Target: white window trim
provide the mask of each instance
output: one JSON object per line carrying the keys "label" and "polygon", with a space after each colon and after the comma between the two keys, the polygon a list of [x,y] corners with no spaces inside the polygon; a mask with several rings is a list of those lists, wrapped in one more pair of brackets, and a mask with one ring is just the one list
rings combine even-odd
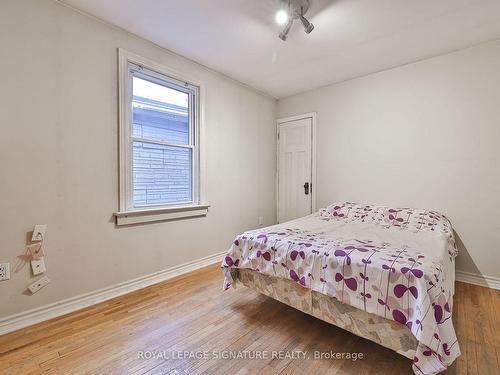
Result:
{"label": "white window trim", "polygon": [[[173,70],[153,61],[122,49],[118,49],[119,95],[119,211],[114,213],[117,225],[126,225],[191,217],[206,216],[209,206],[206,202],[204,187],[205,177],[205,169],[203,148],[204,140],[204,87],[202,83],[194,81]],[[130,130],[131,109],[129,104],[130,100],[126,95],[130,92],[129,67],[130,63],[141,66],[158,73],[198,87],[198,107],[199,111],[198,118],[199,123],[195,127],[195,139],[198,143],[198,176],[193,176],[193,204],[185,204],[160,206],[156,208],[146,207],[139,209],[133,209],[128,206],[131,183],[131,150],[129,146],[131,137]]]}

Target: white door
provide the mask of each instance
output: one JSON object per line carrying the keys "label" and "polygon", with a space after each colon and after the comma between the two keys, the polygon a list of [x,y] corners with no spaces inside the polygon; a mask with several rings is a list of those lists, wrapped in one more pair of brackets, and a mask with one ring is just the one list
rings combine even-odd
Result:
{"label": "white door", "polygon": [[316,188],[312,185],[313,175],[312,171],[313,163],[312,142],[313,134],[313,117],[306,117],[288,121],[284,120],[278,121],[278,221],[281,223],[297,218],[305,216],[312,213],[313,206],[312,189]]}

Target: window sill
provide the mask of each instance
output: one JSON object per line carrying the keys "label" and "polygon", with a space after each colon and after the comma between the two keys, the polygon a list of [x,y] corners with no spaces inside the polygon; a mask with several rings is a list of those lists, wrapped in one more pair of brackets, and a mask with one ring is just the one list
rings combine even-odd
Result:
{"label": "window sill", "polygon": [[138,224],[142,223],[163,221],[181,219],[185,218],[206,216],[208,212],[208,208],[211,205],[205,204],[200,204],[198,205],[178,206],[149,209],[135,210],[118,212],[114,213],[116,220],[116,225],[118,226]]}

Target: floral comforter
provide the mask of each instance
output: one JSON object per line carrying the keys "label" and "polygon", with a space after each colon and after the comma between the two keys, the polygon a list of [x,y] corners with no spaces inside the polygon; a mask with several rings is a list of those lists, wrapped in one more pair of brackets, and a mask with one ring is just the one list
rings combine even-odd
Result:
{"label": "floral comforter", "polygon": [[236,237],[222,264],[225,275],[224,288],[229,288],[233,282],[230,272],[231,268],[246,268],[265,274],[292,280],[305,287],[332,297],[357,308],[398,322],[406,326],[419,342],[413,362],[413,369],[416,374],[435,374],[445,370],[461,353],[451,318],[455,276],[454,271],[454,259],[457,254],[451,223],[439,212],[417,209],[364,205],[343,202],[333,204],[312,215],[285,223],[244,233]]}

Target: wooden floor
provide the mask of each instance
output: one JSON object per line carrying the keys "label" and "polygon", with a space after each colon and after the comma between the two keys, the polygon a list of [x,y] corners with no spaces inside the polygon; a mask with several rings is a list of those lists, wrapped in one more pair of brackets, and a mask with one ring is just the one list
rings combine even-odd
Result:
{"label": "wooden floor", "polygon": [[[244,287],[222,292],[222,275],[217,265],[160,284],[0,337],[0,374],[240,374],[412,374],[411,361],[393,352],[254,292]],[[463,353],[446,374],[499,374],[500,362],[500,292],[467,284],[457,283],[454,311],[454,321]],[[330,351],[364,353],[364,359],[355,361],[347,359],[295,359],[285,358],[253,359],[179,358],[166,360],[160,357],[186,351],[195,351],[194,355],[207,355],[213,352],[229,354],[233,351],[258,351],[271,357],[274,351],[289,351],[326,352]],[[154,355],[154,358],[144,359],[140,355]]]}

